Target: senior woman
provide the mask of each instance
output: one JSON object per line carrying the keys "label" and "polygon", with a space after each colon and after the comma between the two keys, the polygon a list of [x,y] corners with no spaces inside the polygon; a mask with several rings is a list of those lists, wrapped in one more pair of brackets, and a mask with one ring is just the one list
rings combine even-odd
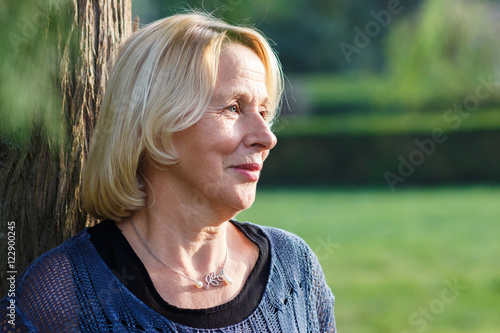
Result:
{"label": "senior woman", "polygon": [[35,261],[20,278],[16,302],[19,326],[36,331],[133,332],[334,332],[333,297],[315,255],[299,237],[279,229],[238,222],[232,217],[253,204],[258,179],[265,159],[276,144],[276,137],[270,130],[282,93],[282,76],[279,62],[264,37],[253,29],[229,25],[206,14],[190,13],[176,15],[153,23],[135,33],[121,48],[107,88],[100,119],[96,127],[83,178],[84,206],[90,214],[102,220],[98,225],[87,229]]}

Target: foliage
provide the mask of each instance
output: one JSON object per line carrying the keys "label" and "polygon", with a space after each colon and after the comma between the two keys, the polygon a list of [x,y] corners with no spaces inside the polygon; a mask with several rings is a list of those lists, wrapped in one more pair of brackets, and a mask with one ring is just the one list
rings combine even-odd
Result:
{"label": "foliage", "polygon": [[[423,323],[412,321],[410,316],[426,308],[431,319],[426,321],[425,331],[439,333],[463,332],[476,333],[496,332],[500,323],[498,299],[500,295],[500,272],[496,264],[500,246],[498,241],[500,208],[498,204],[500,187],[458,187],[449,188],[404,190],[393,193],[380,190],[344,189],[300,189],[258,190],[256,202],[250,209],[239,214],[236,219],[282,228],[302,236],[319,257],[328,282],[336,297],[336,318],[339,331],[348,333],[409,332],[423,331]],[[465,288],[455,300],[445,304],[445,309],[435,308],[447,281],[455,281]]]}
{"label": "foliage", "polygon": [[[364,69],[371,71],[376,71],[380,69],[384,61],[383,49],[381,42],[386,30],[378,37],[374,39],[369,48],[364,49],[357,59],[350,64],[346,60],[339,46],[343,42],[351,43],[356,34],[354,30],[356,26],[363,27],[369,22],[375,20],[370,12],[386,9],[388,4],[388,0],[352,0],[346,1],[336,0],[332,1],[306,0],[255,0],[251,1],[237,0],[186,0],[180,3],[173,0],[134,0],[133,6],[134,13],[139,16],[143,24],[189,8],[205,10],[234,23],[245,23],[258,28],[276,44],[275,46],[286,72],[293,73],[310,71],[314,72],[335,71],[353,71]],[[405,15],[409,15],[417,7],[421,0],[414,0],[405,4]]]}
{"label": "foliage", "polygon": [[[290,76],[290,84],[295,91],[290,93],[290,99],[294,99],[293,93],[300,94],[300,98],[308,105],[304,108],[314,115],[339,114],[348,114],[361,115],[367,112],[376,112],[380,106],[378,102],[381,95],[385,94],[386,84],[386,79],[379,75],[367,74],[357,74],[343,75],[327,73],[323,74],[310,73]],[[295,115],[304,113],[302,110],[292,106],[289,112]],[[384,104],[384,111],[390,110],[390,106]],[[401,112],[401,109],[395,111]]]}
{"label": "foliage", "polygon": [[[500,184],[500,155],[493,153],[497,151],[500,140],[500,130],[473,130],[443,129],[438,122],[435,128],[428,130],[418,129],[419,123],[415,127],[416,131],[411,133],[397,132],[387,132],[388,128],[384,123],[379,122],[370,127],[370,123],[360,123],[342,126],[348,122],[337,124],[328,123],[328,117],[311,124],[317,128],[309,133],[296,131],[289,136],[278,134],[278,144],[272,151],[265,164],[265,168],[261,176],[261,185],[270,186],[320,185],[341,186],[358,185],[400,189],[406,187],[442,184],[491,183]],[[412,118],[405,118],[409,120],[406,126],[413,127]],[[330,124],[336,129],[336,133],[328,129]],[[464,126],[473,116],[463,122]]]}
{"label": "foliage", "polygon": [[[430,104],[435,107],[446,107],[474,93],[475,89],[478,85],[478,76],[487,77],[493,75],[498,81],[498,73],[494,71],[500,60],[500,48],[497,41],[498,33],[497,15],[498,5],[488,1],[448,0],[435,1],[426,0],[421,9],[414,17],[407,17],[395,23],[389,33],[387,41],[387,65],[389,72],[388,88],[382,98],[389,103],[397,103],[408,108],[417,109],[428,108]],[[482,104],[500,103],[500,92],[497,91],[494,95]]]}
{"label": "foliage", "polygon": [[478,131],[500,129],[500,118],[498,109],[480,109],[458,123],[459,118],[452,118],[457,121],[448,121],[444,115],[447,110],[440,112],[426,112],[416,115],[412,113],[403,113],[352,112],[347,114],[300,117],[282,117],[274,126],[275,132],[279,138],[290,137],[345,135],[349,136],[368,135],[383,135],[406,134],[411,135],[431,133],[436,128],[440,128],[447,132]]}
{"label": "foliage", "polygon": [[[358,111],[369,111],[399,113],[405,113],[413,111],[433,111],[439,113],[454,106],[469,103],[469,108],[488,108],[497,107],[500,103],[500,85],[498,69],[500,61],[500,47],[497,40],[499,26],[496,19],[500,10],[497,3],[488,1],[448,0],[439,1],[425,0],[417,10],[392,22],[388,29],[388,34],[384,40],[386,48],[386,71],[376,75],[360,72],[349,75],[328,74],[308,74],[296,79],[303,88],[314,113],[319,114]],[[480,93],[487,93],[485,98],[481,98],[478,89]],[[491,82],[486,88],[483,82]]]}
{"label": "foliage", "polygon": [[3,32],[0,36],[0,66],[3,77],[0,83],[0,135],[18,143],[26,142],[32,130],[40,127],[54,143],[63,137],[64,130],[61,119],[61,101],[58,90],[58,62],[57,51],[58,39],[67,39],[72,32],[68,27],[72,18],[69,14],[69,2],[62,0],[41,1],[25,0],[12,1],[2,0],[0,5],[2,9],[0,13]]}

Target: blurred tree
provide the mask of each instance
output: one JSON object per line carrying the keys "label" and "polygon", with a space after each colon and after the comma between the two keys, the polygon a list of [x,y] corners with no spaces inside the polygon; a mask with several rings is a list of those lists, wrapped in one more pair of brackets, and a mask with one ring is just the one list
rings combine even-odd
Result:
{"label": "blurred tree", "polygon": [[[131,33],[131,0],[51,0],[47,1],[20,0],[0,2],[3,29],[0,52],[3,77],[0,87],[0,112],[2,119],[0,127],[0,201],[1,207],[0,220],[2,225],[0,230],[1,262],[7,268],[7,221],[16,221],[16,257],[15,270],[20,271],[37,256],[55,246],[91,222],[80,208],[80,189],[82,165],[88,149],[89,138],[94,127],[108,74],[108,67],[118,43]],[[0,279],[4,282],[6,271],[2,269]],[[0,295],[5,292],[3,283],[0,288]]]}
{"label": "blurred tree", "polygon": [[[426,0],[421,9],[415,16],[406,18],[398,22],[390,32],[387,41],[388,66],[390,82],[386,92],[383,96],[385,103],[400,103],[406,109],[438,108],[440,111],[462,101],[469,96],[475,97],[477,87],[482,84],[481,76],[485,81],[498,80],[498,67],[500,63],[500,49],[497,41],[498,37],[500,8],[496,2],[481,0],[474,1],[466,0]],[[478,100],[482,106],[499,102],[500,93],[495,83],[485,89],[496,88],[494,92],[484,99]],[[485,97],[489,90],[482,93]]]}
{"label": "blurred tree", "polygon": [[[387,10],[388,4],[398,0],[334,0],[330,1],[318,0],[255,0],[251,1],[237,0],[186,0],[180,3],[174,0],[133,0],[133,12],[141,17],[141,22],[146,23],[186,9],[199,9],[208,11],[230,22],[249,24],[261,30],[274,42],[284,68],[287,73],[309,72],[370,71],[379,71],[383,69],[385,56],[383,52],[382,41],[387,31],[386,27],[371,41],[370,46],[366,48],[350,64],[345,58],[339,46],[343,42],[352,43],[356,35],[355,27],[362,29],[369,23],[376,20],[372,13]],[[391,18],[392,23],[401,16],[410,15],[422,0],[401,1],[404,11],[397,17]]]}

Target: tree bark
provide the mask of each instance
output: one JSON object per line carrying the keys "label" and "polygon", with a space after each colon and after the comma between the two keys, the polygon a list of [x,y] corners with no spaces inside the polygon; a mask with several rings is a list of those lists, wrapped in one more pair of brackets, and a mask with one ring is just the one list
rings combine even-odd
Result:
{"label": "tree bark", "polygon": [[[95,223],[81,208],[81,172],[88,150],[91,135],[98,116],[111,61],[119,43],[131,34],[132,27],[131,8],[131,0],[51,0],[50,4],[52,12],[57,11],[56,15],[68,15],[73,18],[69,27],[61,26],[54,55],[54,63],[58,74],[51,83],[61,97],[61,112],[64,123],[66,141],[54,144],[41,124],[33,124],[28,146],[17,147],[6,140],[0,141],[0,198],[1,210],[0,249],[2,268],[0,272],[0,296],[5,294],[6,275],[8,271],[18,271],[17,275],[34,259],[84,228]],[[12,230],[16,233],[14,266],[7,266],[11,262],[12,253],[8,253],[8,234]],[[7,223],[11,221],[15,221],[15,229],[9,229]]]}

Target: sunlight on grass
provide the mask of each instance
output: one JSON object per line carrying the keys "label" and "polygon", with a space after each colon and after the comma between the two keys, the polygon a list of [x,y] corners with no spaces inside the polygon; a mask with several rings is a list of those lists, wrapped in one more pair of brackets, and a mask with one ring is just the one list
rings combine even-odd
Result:
{"label": "sunlight on grass", "polygon": [[[305,239],[319,258],[330,286],[336,297],[336,314],[339,330],[345,333],[402,332],[492,332],[500,327],[500,268],[498,264],[500,257],[500,187],[458,187],[456,188],[407,190],[393,193],[382,190],[268,189],[259,191],[254,207],[238,215],[238,220],[279,227],[295,233]],[[448,303],[441,300],[443,289],[455,283],[461,288],[453,301]]]}

